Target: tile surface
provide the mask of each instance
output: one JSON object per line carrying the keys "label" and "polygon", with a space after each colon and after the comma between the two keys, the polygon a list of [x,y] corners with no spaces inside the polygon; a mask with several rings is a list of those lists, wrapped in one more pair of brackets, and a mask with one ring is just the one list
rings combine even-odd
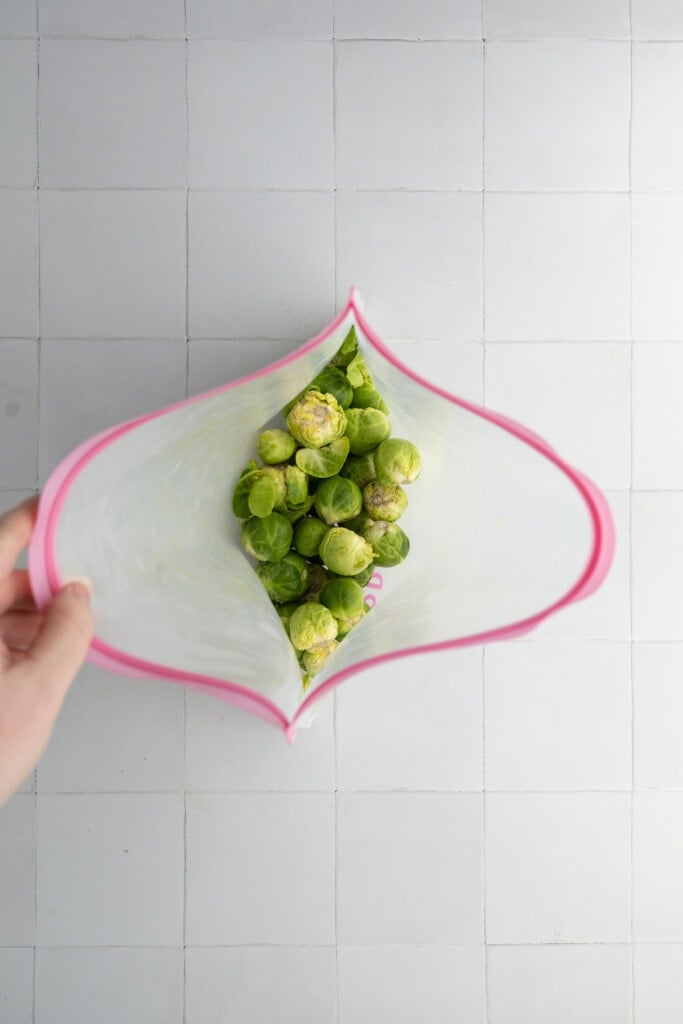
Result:
{"label": "tile surface", "polygon": [[9,37],[33,36],[36,31],[37,12],[35,0],[0,0],[0,36]]}
{"label": "tile surface", "polygon": [[0,843],[4,852],[0,863],[0,946],[31,946],[34,940],[34,796],[18,793],[5,805],[0,822]]}
{"label": "tile surface", "polygon": [[683,792],[646,793],[637,791],[634,795],[633,814],[633,937],[635,941],[681,941],[683,937],[683,882],[679,868],[683,851],[683,829],[682,824]]}
{"label": "tile surface", "polygon": [[39,0],[40,30],[43,35],[88,36],[108,38],[134,38],[142,36],[161,38],[182,38],[184,34],[183,0],[89,0]]}
{"label": "tile surface", "polygon": [[459,0],[456,4],[445,0],[410,0],[397,4],[389,0],[377,0],[372,4],[367,4],[360,0],[335,0],[335,38],[396,39],[475,39],[481,37],[481,4],[476,0]]}
{"label": "tile surface", "polygon": [[633,437],[633,485],[644,490],[654,489],[683,488],[683,412],[680,383],[683,366],[683,344],[654,345],[643,343],[633,345],[633,383],[632,387]]}
{"label": "tile surface", "polygon": [[189,38],[261,39],[282,38],[328,39],[332,36],[334,0],[292,0],[287,4],[255,4],[250,0],[233,0],[228,5],[221,0],[186,0]]}
{"label": "tile surface", "polygon": [[36,45],[32,40],[10,40],[0,39],[0,95],[7,96],[11,91],[12,103],[4,103],[0,109],[0,132],[4,141],[0,151],[0,185],[15,186],[34,186],[36,175],[36,81],[37,76]]}
{"label": "tile surface", "polygon": [[37,466],[37,440],[38,413],[37,392],[38,370],[38,347],[36,342],[26,340],[0,339],[0,364],[2,372],[0,379],[0,430],[4,442],[0,450],[0,478],[4,487],[19,488],[31,487],[35,483]]}
{"label": "tile surface", "polygon": [[[524,0],[483,0],[484,14],[484,32],[487,37],[560,37],[615,38],[626,39],[629,34],[629,0],[602,0],[599,4],[589,0],[572,0],[571,5],[562,0],[543,0],[542,4]],[[649,0],[633,0],[634,13],[637,3],[647,3]]]}
{"label": "tile surface", "polygon": [[683,609],[678,599],[681,575],[683,571],[683,542],[680,531],[681,516],[683,512],[683,496],[680,492],[654,493],[638,492],[633,495],[632,508],[633,638],[639,640],[683,640]]}
{"label": "tile surface", "polygon": [[632,198],[632,329],[635,340],[683,340],[683,313],[679,299],[679,283],[683,267],[683,194],[634,194]]}
{"label": "tile surface", "polygon": [[634,989],[636,1022],[646,1021],[650,1024],[664,1024],[679,1017],[683,1010],[683,946],[676,944],[653,943],[643,944],[637,943],[634,947]]}
{"label": "tile surface", "polygon": [[32,948],[0,948],[0,1009],[6,1019],[14,1024],[34,1024],[33,1017],[33,966],[34,954]]}
{"label": "tile surface", "polygon": [[0,238],[2,242],[0,249],[0,337],[36,337],[38,329],[38,267],[36,195],[28,190],[17,191],[0,189]]}
{"label": "tile surface", "polygon": [[675,643],[662,644],[640,643],[633,646],[634,744],[634,778],[636,787],[646,789],[683,789],[683,749],[680,742],[680,724],[683,713],[683,698],[680,682],[683,665],[683,645]]}

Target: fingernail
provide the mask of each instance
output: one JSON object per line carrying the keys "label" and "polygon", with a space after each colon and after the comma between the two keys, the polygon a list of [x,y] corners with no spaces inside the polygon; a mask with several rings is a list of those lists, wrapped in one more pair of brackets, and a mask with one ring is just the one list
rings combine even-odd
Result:
{"label": "fingernail", "polygon": [[91,590],[89,582],[82,578],[74,578],[67,583],[64,589],[72,596],[76,599],[84,603],[89,604],[91,595]]}

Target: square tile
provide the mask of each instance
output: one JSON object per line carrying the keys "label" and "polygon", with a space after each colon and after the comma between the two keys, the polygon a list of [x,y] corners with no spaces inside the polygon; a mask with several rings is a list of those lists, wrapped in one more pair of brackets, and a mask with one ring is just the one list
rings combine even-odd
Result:
{"label": "square tile", "polygon": [[486,49],[486,83],[485,179],[487,188],[536,189],[627,189],[629,185],[630,43],[555,40],[538,42],[490,42]]}
{"label": "square tile", "polygon": [[606,578],[597,591],[586,599],[578,601],[545,619],[532,633],[534,639],[561,638],[623,640],[630,640],[630,496],[628,490],[603,492],[611,511],[615,529],[615,548],[612,562]]}
{"label": "square tile", "polygon": [[0,1011],[4,1019],[13,1024],[34,1024],[33,1011],[33,962],[34,954],[32,948],[0,948]]}
{"label": "square tile", "polygon": [[457,397],[479,405],[483,405],[483,361],[484,351],[483,344],[472,342],[421,342],[383,339],[394,354],[413,371],[428,381],[448,390]]}
{"label": "square tile", "polygon": [[683,577],[683,538],[680,525],[683,520],[683,493],[633,493],[632,509],[633,638],[637,640],[683,640],[683,607],[680,600],[680,582]]}
{"label": "square tile", "polygon": [[36,46],[34,40],[10,40],[0,39],[0,94],[6,99],[0,109],[0,132],[4,142],[0,150],[0,185],[33,187],[36,179],[36,77],[37,73]]}
{"label": "square tile", "polygon": [[381,336],[425,340],[479,339],[482,332],[481,273],[481,196],[473,194],[338,192],[336,199],[338,295],[345,295],[351,284],[358,286],[372,311],[373,324]]}
{"label": "square tile", "polygon": [[542,946],[490,946],[488,952],[488,1019],[493,1024],[575,1024],[579,1021],[594,1024],[632,1024],[631,950],[628,945]]}
{"label": "square tile", "polygon": [[[19,490],[11,489],[0,489],[0,515],[1,515],[17,506],[25,500],[38,492],[34,489],[23,489]],[[20,555],[16,563],[17,568],[27,568],[27,547]],[[33,776],[24,783],[20,791],[33,792]]]}
{"label": "square tile", "polygon": [[[0,864],[0,946],[32,946],[34,938],[34,796],[25,794],[16,794],[4,805],[0,819],[0,846],[2,853]],[[0,988],[0,1009],[2,1006],[2,997]]]}
{"label": "square tile", "polygon": [[124,1019],[127,1024],[181,1024],[183,1016],[183,953],[181,949],[127,948],[92,949],[76,948],[39,948],[36,952],[36,1009],[35,1024],[72,1024],[79,1019],[85,1008],[97,1014],[97,1024],[117,1024]]}
{"label": "square tile", "polygon": [[41,42],[40,91],[40,185],[85,188],[112,187],[170,187],[185,185],[185,43],[173,42],[82,40],[46,40]]}
{"label": "square tile", "polygon": [[333,196],[317,193],[223,193],[195,192],[190,194],[189,225],[189,270],[190,334],[196,337],[304,339],[315,335],[335,314]]}
{"label": "square tile", "polygon": [[184,0],[90,0],[39,0],[40,10],[40,31],[42,35],[86,36],[124,38],[132,38],[148,36],[159,38],[183,38],[185,34]]}
{"label": "square tile", "polygon": [[641,644],[633,646],[634,734],[634,780],[637,788],[654,789],[683,789],[683,748],[680,737],[680,724],[683,719],[683,691],[680,684],[683,677],[683,644]]}
{"label": "square tile", "polygon": [[344,1024],[375,1024],[379,1021],[390,1021],[394,1024],[443,1024],[446,1020],[479,1024],[484,1020],[484,946],[445,946],[431,945],[426,946],[341,946],[338,953],[340,1021]]}
{"label": "square tile", "polygon": [[633,486],[642,489],[683,489],[683,414],[680,381],[683,374],[683,343],[636,343],[633,348]]}
{"label": "square tile", "polygon": [[31,488],[35,484],[37,473],[38,439],[38,343],[27,339],[16,340],[0,339],[0,432],[3,442],[0,448],[0,479],[4,488]]}
{"label": "square tile", "polygon": [[635,944],[634,949],[634,965],[635,1021],[639,1024],[668,1024],[672,1021],[680,1019],[683,1014],[683,945],[653,943],[651,944]]}
{"label": "square tile", "polygon": [[187,797],[187,909],[186,942],[191,945],[304,944],[332,944],[334,940],[334,803],[331,794],[289,794],[196,795]]}
{"label": "square tile", "polygon": [[37,784],[40,793],[180,790],[184,787],[183,742],[184,693],[182,687],[162,683],[122,678],[86,662],[68,693],[47,750],[38,767]]}
{"label": "square tile", "polygon": [[334,182],[333,93],[333,52],[331,43],[303,41],[262,41],[254,42],[203,41],[188,44],[189,156],[189,182],[194,187],[243,188],[331,188]]}
{"label": "square tile", "polygon": [[86,337],[101,336],[125,338],[182,336],[185,332],[185,196],[179,193],[146,191],[93,192],[42,192],[40,198],[41,236],[41,310],[43,335],[55,337]]}
{"label": "square tile", "polygon": [[266,1020],[271,1024],[335,1024],[335,951],[333,947],[290,947],[258,946],[225,948],[188,948],[186,952],[187,991],[186,1024],[223,1024],[228,1020],[246,1024],[261,1024]]}
{"label": "square tile", "polygon": [[486,348],[486,406],[522,422],[542,436],[570,463],[578,467],[603,488],[629,488],[631,475],[630,422],[631,378],[631,352],[629,343],[576,343],[550,345],[542,343],[488,344]]}
{"label": "square tile", "polygon": [[370,669],[347,681],[337,692],[336,705],[337,766],[337,787],[346,790],[482,790],[482,648],[476,646],[414,657],[394,662],[392,666]]}
{"label": "square tile", "polygon": [[530,195],[488,194],[485,200],[485,243],[486,337],[490,340],[618,340],[628,338],[629,282],[629,196],[585,194]]}
{"label": "square tile", "polygon": [[683,43],[636,43],[633,47],[632,179],[634,188],[680,189],[683,185],[683,140],[679,128],[683,110]]}
{"label": "square tile", "polygon": [[631,789],[631,681],[629,645],[598,642],[560,641],[553,643],[514,642],[487,646],[485,656],[486,790],[538,790]]}
{"label": "square tile", "polygon": [[683,274],[683,194],[636,194],[632,195],[632,218],[633,338],[647,340],[681,340],[683,336],[683,307],[680,301],[680,281]]}
{"label": "square tile", "polygon": [[482,795],[475,794],[415,793],[339,793],[337,799],[337,933],[340,944],[428,944],[481,943],[483,936]]}
{"label": "square tile", "polygon": [[486,903],[487,939],[491,943],[629,942],[630,935],[629,793],[556,793],[512,794],[490,793],[486,801]]}
{"label": "square tile", "polygon": [[15,191],[2,189],[0,193],[0,337],[36,337],[38,332],[38,268],[36,194],[29,190]]}
{"label": "square tile", "polygon": [[183,798],[181,794],[110,794],[96,795],[39,796],[37,828],[37,940],[39,945],[77,946],[82,945],[144,945],[175,946],[182,942],[183,914]]}
{"label": "square tile", "polygon": [[275,340],[191,339],[189,344],[188,365],[188,395],[194,395],[211,389],[222,383],[235,380],[282,358],[296,347],[296,343]]}
{"label": "square tile", "polygon": [[683,851],[683,793],[654,793],[636,792],[633,797],[633,935],[634,941],[681,941],[683,937],[683,879],[680,868]]}
{"label": "square tile", "polygon": [[103,429],[175,402],[185,397],[186,365],[186,344],[181,341],[52,340],[43,342],[41,356],[41,418],[40,477],[43,481],[60,460],[84,440]]}
{"label": "square tile", "polygon": [[482,182],[482,43],[415,43],[411,42],[341,42],[336,49],[335,103],[336,151],[336,181],[339,188],[480,189]]}
{"label": "square tile", "polygon": [[232,0],[228,5],[222,0],[187,0],[188,38],[218,38],[241,39],[286,38],[330,39],[332,35],[333,13],[333,0],[291,0],[285,5],[276,3],[255,4],[250,0]]}
{"label": "square tile", "polygon": [[333,706],[331,697],[322,703],[310,728],[299,730],[293,748],[284,742],[282,733],[263,721],[209,695],[188,690],[186,696],[186,785],[189,790],[202,791],[331,791],[334,786],[334,755]]}
{"label": "square tile", "polygon": [[563,0],[545,0],[541,3],[524,0],[483,0],[484,10],[484,29],[486,37],[576,37],[629,39],[629,0],[600,0],[599,4],[591,0],[572,0],[571,4]]}
{"label": "square tile", "polygon": [[0,0],[0,37],[34,36],[37,28],[36,21],[36,0]]}
{"label": "square tile", "polygon": [[631,0],[632,34],[634,39],[683,40],[683,9],[677,0]]}
{"label": "square tile", "polygon": [[370,5],[361,0],[335,0],[335,38],[435,40],[468,39],[481,39],[481,0],[459,0],[455,3],[450,0],[408,0],[399,4],[388,0],[376,0]]}

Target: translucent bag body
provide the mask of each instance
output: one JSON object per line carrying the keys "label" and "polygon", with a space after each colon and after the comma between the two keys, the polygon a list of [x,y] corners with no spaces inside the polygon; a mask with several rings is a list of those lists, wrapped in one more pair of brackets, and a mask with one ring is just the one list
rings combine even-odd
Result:
{"label": "translucent bag body", "polygon": [[[607,502],[593,483],[562,460],[543,439],[507,418],[467,402],[418,377],[391,353],[364,319],[358,294],[353,289],[347,306],[322,333],[282,359],[246,377],[98,433],[73,451],[52,473],[41,496],[36,529],[29,549],[29,572],[37,604],[42,608],[68,577],[81,576],[92,581],[95,634],[88,657],[91,662],[124,675],[170,680],[213,693],[279,726],[291,741],[298,726],[309,724],[318,700],[346,677],[367,667],[414,653],[519,636],[546,617],[595,590],[607,573],[615,539]],[[390,411],[392,435],[412,440],[422,453],[422,474],[409,489],[409,505],[400,522],[412,542],[409,557],[399,566],[379,571],[366,590],[373,608],[347,636],[304,693],[299,666],[279,618],[240,544],[240,525],[231,512],[231,494],[242,467],[255,455],[255,435],[331,360],[351,326],[355,324],[359,348]]]}

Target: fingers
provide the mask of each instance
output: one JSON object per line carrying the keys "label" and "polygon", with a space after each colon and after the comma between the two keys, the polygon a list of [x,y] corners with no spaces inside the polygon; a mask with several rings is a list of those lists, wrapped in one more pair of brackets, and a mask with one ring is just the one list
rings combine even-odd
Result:
{"label": "fingers", "polygon": [[0,639],[9,649],[18,650],[29,648],[35,640],[44,622],[44,616],[37,612],[17,611],[13,610],[0,617]]}
{"label": "fingers", "polygon": [[47,688],[58,696],[63,696],[86,656],[93,633],[93,621],[89,606],[89,595],[86,587],[76,582],[65,586],[53,599],[44,611],[44,621],[25,658],[16,666],[26,683],[36,683]]}
{"label": "fingers", "polygon": [[35,522],[39,500],[37,496],[33,496],[0,517],[0,580],[10,573],[14,566],[19,553],[26,547],[30,539]]}
{"label": "fingers", "polygon": [[9,608],[21,608],[32,609],[36,608],[31,589],[27,569],[14,569],[5,580],[0,578],[0,616]]}

